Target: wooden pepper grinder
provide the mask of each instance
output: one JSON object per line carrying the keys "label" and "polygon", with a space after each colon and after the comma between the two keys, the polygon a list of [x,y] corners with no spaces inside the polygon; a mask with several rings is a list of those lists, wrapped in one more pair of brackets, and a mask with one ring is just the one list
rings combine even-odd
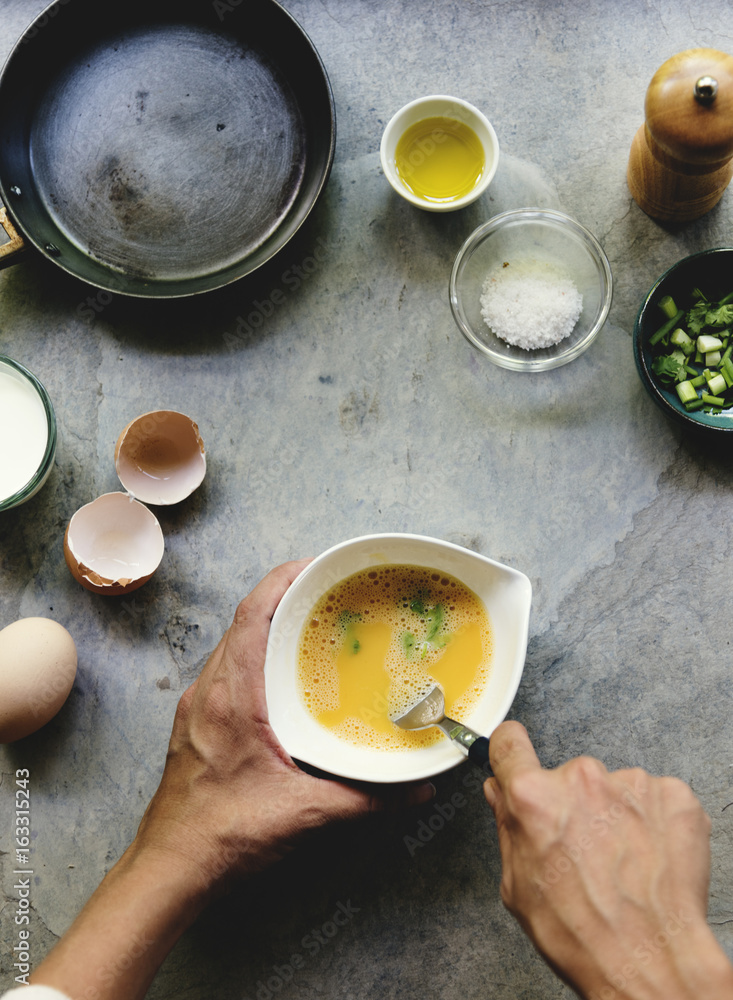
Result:
{"label": "wooden pepper grinder", "polygon": [[657,71],[650,82],[645,99],[645,124],[639,128],[632,143],[627,172],[627,182],[633,198],[647,214],[659,220],[680,222],[693,220],[707,212],[719,201],[733,174],[733,57],[715,49],[694,47],[670,58]]}

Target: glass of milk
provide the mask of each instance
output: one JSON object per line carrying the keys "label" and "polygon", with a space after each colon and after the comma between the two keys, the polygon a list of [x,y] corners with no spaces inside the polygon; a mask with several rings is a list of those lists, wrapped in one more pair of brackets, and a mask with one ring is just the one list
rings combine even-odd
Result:
{"label": "glass of milk", "polygon": [[54,463],[57,434],[55,415],[51,401],[44,387],[33,374],[16,361],[0,355],[0,511],[7,510],[24,502],[34,495],[44,484]]}

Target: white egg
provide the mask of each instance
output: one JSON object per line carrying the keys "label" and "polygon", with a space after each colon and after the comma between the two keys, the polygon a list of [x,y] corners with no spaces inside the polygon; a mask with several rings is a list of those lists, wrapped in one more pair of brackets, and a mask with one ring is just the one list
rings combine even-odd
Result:
{"label": "white egg", "polygon": [[31,617],[18,620],[0,631],[0,743],[10,743],[29,735],[43,726],[59,711],[71,691],[77,671],[77,650],[73,639],[65,628],[51,619],[40,617]]}

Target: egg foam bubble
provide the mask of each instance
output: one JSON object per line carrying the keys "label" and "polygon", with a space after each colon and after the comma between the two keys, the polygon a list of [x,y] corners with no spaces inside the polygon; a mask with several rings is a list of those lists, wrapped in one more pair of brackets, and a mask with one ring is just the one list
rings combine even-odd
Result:
{"label": "egg foam bubble", "polygon": [[348,743],[381,751],[425,748],[446,738],[438,727],[405,731],[392,722],[418,701],[437,681],[445,692],[445,715],[462,721],[468,717],[486,688],[491,671],[492,628],[486,608],[476,594],[456,578],[435,569],[411,565],[387,564],[356,572],[329,589],[314,605],[299,636],[297,663],[298,690],[302,702],[317,722]]}

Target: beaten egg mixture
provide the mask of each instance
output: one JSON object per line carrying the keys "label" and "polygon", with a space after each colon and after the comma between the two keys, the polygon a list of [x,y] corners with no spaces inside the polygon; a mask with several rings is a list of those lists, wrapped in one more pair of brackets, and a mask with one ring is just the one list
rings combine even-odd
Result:
{"label": "beaten egg mixture", "polygon": [[318,722],[346,741],[380,750],[398,750],[429,746],[445,738],[437,727],[416,731],[403,731],[390,720],[402,714],[429,688],[432,680],[438,681],[444,690],[447,716],[460,719],[468,715],[485,688],[490,670],[492,634],[487,612],[477,595],[457,579],[433,569],[406,565],[387,565],[353,574],[324,594],[310,613],[298,642],[298,677],[301,699]]}

